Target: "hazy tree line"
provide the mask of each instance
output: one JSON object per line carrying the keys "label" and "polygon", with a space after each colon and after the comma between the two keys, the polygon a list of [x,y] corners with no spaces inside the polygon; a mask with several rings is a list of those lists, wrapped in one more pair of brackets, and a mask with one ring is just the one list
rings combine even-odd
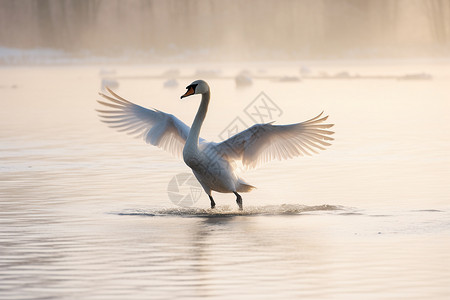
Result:
{"label": "hazy tree line", "polygon": [[450,39],[450,0],[253,0],[247,1],[233,0],[61,0],[0,0],[0,47],[32,48],[43,47],[60,49],[75,53],[88,50],[96,55],[117,55],[130,51],[174,56],[188,52],[216,56],[249,58],[268,57],[331,57],[349,54],[366,55],[388,52],[392,49],[417,49],[422,50],[449,49]]}

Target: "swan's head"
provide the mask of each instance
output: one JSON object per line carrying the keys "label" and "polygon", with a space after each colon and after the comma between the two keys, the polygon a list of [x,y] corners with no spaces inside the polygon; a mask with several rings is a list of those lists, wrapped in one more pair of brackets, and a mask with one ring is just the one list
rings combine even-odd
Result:
{"label": "swan's head", "polygon": [[187,91],[184,95],[181,96],[181,100],[182,99],[191,95],[198,94],[204,94],[209,92],[210,91],[209,86],[205,81],[201,80],[197,80],[193,82],[188,86],[186,87]]}

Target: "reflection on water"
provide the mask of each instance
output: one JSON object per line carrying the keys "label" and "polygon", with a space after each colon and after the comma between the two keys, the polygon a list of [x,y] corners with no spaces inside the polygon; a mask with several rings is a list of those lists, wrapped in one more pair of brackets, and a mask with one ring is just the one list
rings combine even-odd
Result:
{"label": "reflection on water", "polygon": [[[0,299],[153,299],[182,298],[247,299],[302,298],[331,299],[445,299],[449,293],[449,246],[450,216],[448,183],[450,164],[448,154],[450,149],[448,113],[449,74],[446,66],[422,66],[436,79],[418,83],[371,80],[363,81],[307,81],[300,83],[276,83],[262,80],[245,90],[236,90],[232,81],[210,81],[214,92],[202,136],[213,140],[238,113],[263,90],[285,111],[279,124],[305,120],[324,108],[336,126],[336,140],[330,149],[313,157],[269,164],[244,176],[257,190],[244,196],[244,212],[237,211],[233,194],[216,195],[217,209],[211,210],[205,195],[191,208],[176,207],[169,200],[166,188],[171,178],[187,169],[181,161],[128,136],[114,132],[99,122],[94,111],[99,82],[98,69],[91,67],[6,68],[0,70],[0,86],[18,85],[16,89],[2,88],[2,109],[0,115]],[[163,81],[128,80],[120,83],[120,93],[139,103],[173,113],[189,123],[197,110],[198,101],[178,102],[180,91],[161,89]],[[142,68],[123,67],[122,72],[143,72]],[[372,67],[353,66],[359,72]],[[404,65],[401,73],[407,73],[411,67]],[[386,71],[400,73],[397,66]]]}

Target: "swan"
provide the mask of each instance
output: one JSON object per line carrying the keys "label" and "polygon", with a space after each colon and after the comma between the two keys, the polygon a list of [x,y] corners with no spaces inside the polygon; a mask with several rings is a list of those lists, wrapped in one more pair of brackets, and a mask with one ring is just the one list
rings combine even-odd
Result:
{"label": "swan", "polygon": [[210,87],[204,80],[196,80],[186,87],[187,91],[182,95],[181,99],[197,94],[201,94],[201,102],[191,128],[174,116],[156,109],[149,109],[135,104],[121,97],[108,88],[109,95],[98,93],[107,101],[97,100],[108,109],[97,109],[100,119],[110,127],[144,139],[147,143],[161,148],[177,156],[182,156],[184,161],[190,168],[210,200],[211,208],[215,207],[215,202],[211,194],[214,191],[224,193],[234,193],[239,209],[243,209],[242,198],[239,193],[248,192],[255,188],[237,175],[235,171],[236,163],[240,161],[245,168],[254,168],[268,161],[275,159],[281,160],[303,155],[311,155],[310,152],[317,153],[316,149],[325,150],[324,146],[330,146],[332,131],[326,130],[335,124],[322,124],[329,116],[322,117],[323,112],[317,116],[301,123],[286,125],[273,125],[273,122],[262,124],[257,124],[239,133],[220,143],[208,142],[199,136],[201,127],[206,116],[210,98]]}

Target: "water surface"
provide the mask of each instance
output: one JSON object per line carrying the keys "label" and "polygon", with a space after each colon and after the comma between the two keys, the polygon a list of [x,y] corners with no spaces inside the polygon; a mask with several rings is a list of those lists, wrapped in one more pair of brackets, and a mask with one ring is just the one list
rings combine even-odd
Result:
{"label": "water surface", "polygon": [[[251,121],[243,110],[262,91],[282,109],[276,123],[292,123],[309,119],[324,110],[336,125],[333,146],[318,155],[282,162],[273,162],[244,174],[244,178],[259,189],[243,195],[245,211],[238,211],[232,194],[215,194],[217,210],[210,210],[208,197],[203,194],[193,207],[178,207],[169,200],[167,189],[172,176],[190,171],[181,161],[158,149],[108,128],[98,120],[95,110],[100,86],[99,67],[11,67],[0,69],[0,88],[2,106],[0,117],[0,299],[172,299],[176,298],[247,299],[303,298],[310,299],[446,299],[450,293],[450,191],[448,187],[450,176],[450,121],[450,76],[448,63],[421,63],[367,64],[321,63],[313,68],[336,72],[344,69],[362,74],[400,74],[419,71],[431,73],[435,78],[427,81],[367,80],[308,80],[286,83],[258,79],[247,89],[236,89],[233,80],[210,80],[212,100],[201,135],[210,140],[220,140],[219,135],[237,116],[250,126]],[[164,80],[122,79],[116,92],[137,103],[172,113],[190,125],[199,103],[198,99],[178,100],[190,80],[180,81],[179,88],[163,89]],[[161,65],[136,67],[117,66],[117,75],[157,74],[174,66]],[[299,71],[293,64],[273,64],[248,65],[257,72],[292,75]],[[235,74],[242,66],[218,66],[226,76]],[[194,74],[196,66],[181,66],[181,74]]]}

